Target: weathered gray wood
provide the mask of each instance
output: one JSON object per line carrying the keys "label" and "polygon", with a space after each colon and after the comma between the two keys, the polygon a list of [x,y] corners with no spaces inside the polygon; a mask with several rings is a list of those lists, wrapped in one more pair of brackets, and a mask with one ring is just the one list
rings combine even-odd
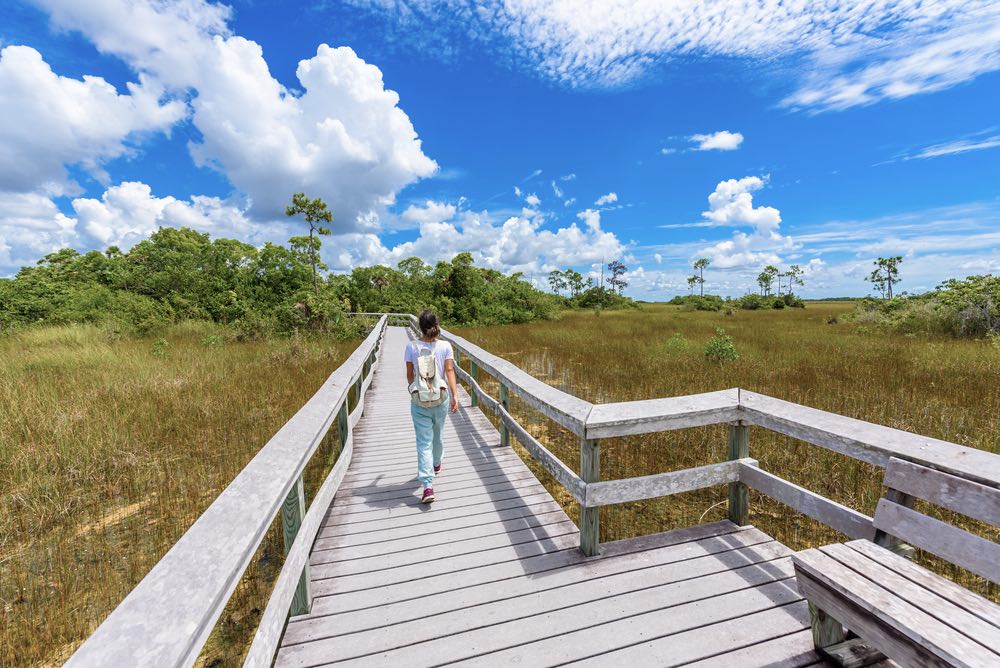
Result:
{"label": "weathered gray wood", "polygon": [[[470,360],[470,371],[469,373],[471,378],[478,383],[478,365],[474,360]],[[471,406],[474,408],[478,407],[479,400],[477,394],[470,392],[471,396]]]}
{"label": "weathered gray wood", "polygon": [[[284,552],[287,558],[301,525],[306,512],[303,482],[301,475],[295,485],[286,498],[283,504],[281,514],[282,520]],[[309,568],[308,562],[301,572],[292,602],[289,614],[296,615],[308,613],[311,606],[311,601]]]}
{"label": "weathered gray wood", "polygon": [[[730,521],[742,526],[749,523],[749,496],[746,484],[737,480],[729,483],[728,494],[728,512]],[[728,457],[730,461],[739,460],[749,458],[749,427],[741,422],[730,426],[728,438]]]}
{"label": "weathered gray wood", "polygon": [[761,426],[885,468],[891,456],[927,466],[993,487],[1000,487],[1000,457],[993,453],[903,431],[741,390],[740,401],[743,418]]}
{"label": "weathered gray wood", "polygon": [[715,392],[675,397],[594,405],[586,421],[586,434],[588,438],[606,438],[694,427],[728,422],[740,419],[738,390],[734,388]]}
{"label": "weathered gray wood", "polygon": [[861,513],[785,480],[756,467],[740,464],[740,480],[751,487],[853,538],[864,538],[870,540],[874,537],[875,529],[871,518]]}
{"label": "weathered gray wood", "polygon": [[1000,527],[1000,490],[896,458],[891,458],[885,474],[884,483],[887,487],[899,490],[904,493],[927,500],[937,505]]}
{"label": "weathered gray wood", "polygon": [[[875,535],[873,541],[877,545],[907,558],[913,558],[914,548],[902,542],[896,537],[891,535],[880,529],[876,529]],[[915,498],[898,490],[889,488],[887,491],[885,498],[894,503],[910,508],[914,506]]]}
{"label": "weathered gray wood", "polygon": [[886,656],[863,639],[855,637],[832,645],[826,646],[817,651],[835,665],[844,668],[862,668],[885,660]]}
{"label": "weathered gray wood", "polygon": [[880,586],[816,549],[793,554],[798,585],[806,598],[841,621],[892,659],[905,665],[929,665],[982,666],[993,665],[996,655]]}
{"label": "weathered gray wood", "polygon": [[[988,648],[992,647],[995,652],[1000,652],[1000,645],[996,644],[1000,636],[1000,629],[972,613],[965,610],[937,592],[935,585],[945,579],[934,575],[931,588],[915,583],[862,553],[842,544],[835,544],[819,548],[823,553],[873,582],[878,584],[912,605],[962,634]],[[1000,653],[996,658],[1000,666]]]}
{"label": "weathered gray wood", "polygon": [[878,503],[874,520],[874,526],[906,542],[944,558],[951,562],[986,578],[995,583],[1000,583],[1000,545],[933,518],[882,498]]}
{"label": "weathered gray wood", "polygon": [[[509,413],[509,395],[507,386],[501,381],[499,391],[499,402],[504,411]],[[500,432],[501,447],[509,447],[510,443],[509,431],[506,425],[501,421]]]}
{"label": "weathered gray wood", "polygon": [[[580,503],[579,510],[580,548],[584,555],[590,557],[598,555],[600,551],[600,531],[599,510],[595,507]],[[600,481],[600,444],[597,440],[580,439],[580,477],[589,485]],[[585,488],[584,495],[585,500],[589,490]]]}
{"label": "weathered gray wood", "polygon": [[585,421],[591,410],[592,404],[551,386],[533,377],[510,362],[488,352],[463,338],[443,330],[442,337],[449,341],[476,362],[479,367],[492,375],[528,404],[579,436],[584,436]]}
{"label": "weathered gray wood", "polygon": [[657,498],[733,482],[739,480],[740,464],[749,465],[756,465],[757,461],[748,458],[740,461],[730,461],[653,475],[610,481],[588,483],[586,489],[586,507],[590,508],[605,505]]}
{"label": "weathered gray wood", "polygon": [[943,578],[900,556],[874,545],[869,541],[857,540],[846,543],[846,546],[864,555],[870,559],[903,576],[908,580],[928,589],[981,619],[1000,629],[1000,606],[947,579]]}
{"label": "weathered gray wood", "polygon": [[387,320],[384,315],[365,340],[293,417],[269,441],[69,660],[69,666],[178,665],[193,663],[266,532],[302,471],[324,438],[356,372],[379,340]]}

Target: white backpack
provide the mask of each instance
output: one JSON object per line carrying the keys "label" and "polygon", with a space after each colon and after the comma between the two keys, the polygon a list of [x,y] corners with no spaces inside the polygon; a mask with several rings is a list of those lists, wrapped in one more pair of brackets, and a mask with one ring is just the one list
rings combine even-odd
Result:
{"label": "white backpack", "polygon": [[417,361],[415,368],[414,380],[408,388],[412,399],[417,405],[426,408],[432,408],[441,405],[447,397],[444,391],[447,387],[445,380],[438,374],[435,353],[436,341],[428,348],[417,346],[418,352]]}

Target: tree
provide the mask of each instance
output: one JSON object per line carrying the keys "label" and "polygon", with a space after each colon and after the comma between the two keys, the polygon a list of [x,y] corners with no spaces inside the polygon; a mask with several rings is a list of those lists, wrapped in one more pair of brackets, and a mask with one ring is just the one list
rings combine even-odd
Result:
{"label": "tree", "polygon": [[578,272],[572,269],[568,269],[563,272],[564,280],[570,291],[571,297],[577,297],[582,293],[585,288],[585,284],[583,276]]}
{"label": "tree", "polygon": [[286,216],[291,217],[303,213],[305,221],[309,224],[309,234],[307,243],[304,239],[296,238],[299,246],[306,249],[312,268],[314,292],[318,296],[319,292],[318,281],[318,255],[321,243],[317,236],[325,236],[331,233],[329,227],[322,227],[319,223],[332,223],[332,215],[324,201],[320,198],[310,199],[303,193],[294,193],[292,197],[292,204],[286,207]]}
{"label": "tree", "polygon": [[774,279],[778,276],[779,272],[777,268],[772,265],[768,265],[764,269],[758,276],[757,279],[758,284],[761,289],[762,295],[766,296],[770,295]]}
{"label": "tree", "polygon": [[627,272],[627,268],[621,260],[614,260],[607,265],[612,275],[606,279],[613,291],[617,291],[620,296],[623,292],[624,288],[628,286],[628,282],[621,277]]}
{"label": "tree", "polygon": [[875,268],[865,280],[871,282],[875,288],[879,290],[883,298],[891,301],[893,297],[893,286],[900,282],[899,275],[899,266],[903,260],[902,256],[894,256],[886,258],[880,257],[872,263]]}
{"label": "tree", "polygon": [[693,267],[695,270],[699,272],[698,280],[701,290],[700,294],[704,297],[704,269],[711,264],[707,258],[700,258],[694,262]]}
{"label": "tree", "polygon": [[397,268],[405,274],[408,279],[414,279],[422,277],[426,277],[431,276],[432,268],[420,258],[415,256],[411,256],[402,260],[397,263]]}
{"label": "tree", "polygon": [[788,280],[788,284],[787,288],[789,293],[793,293],[795,284],[801,286],[805,284],[801,278],[804,273],[802,269],[797,265],[791,265],[785,274]]}
{"label": "tree", "polygon": [[691,275],[693,276],[688,277],[687,282],[689,288],[689,292],[693,295],[693,291],[695,286],[699,283],[699,276],[695,275]]}
{"label": "tree", "polygon": [[552,291],[558,294],[564,289],[568,287],[568,284],[562,271],[554,270],[548,274],[548,281]]}

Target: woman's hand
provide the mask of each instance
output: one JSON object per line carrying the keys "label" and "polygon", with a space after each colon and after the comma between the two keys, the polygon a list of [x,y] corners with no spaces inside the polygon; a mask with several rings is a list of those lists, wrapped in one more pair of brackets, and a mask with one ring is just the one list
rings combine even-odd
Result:
{"label": "woman's hand", "polygon": [[459,407],[459,403],[456,395],[452,394],[450,401],[450,413],[456,413]]}

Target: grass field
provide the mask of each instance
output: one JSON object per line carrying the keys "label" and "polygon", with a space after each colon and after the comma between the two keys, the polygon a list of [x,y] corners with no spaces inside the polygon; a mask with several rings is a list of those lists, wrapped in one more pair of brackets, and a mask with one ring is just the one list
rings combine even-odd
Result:
{"label": "grass field", "polygon": [[[202,324],[176,327],[162,338],[117,340],[102,329],[84,326],[46,328],[0,339],[0,618],[0,665],[58,665],[121,600],[271,436],[306,401],[357,343],[290,339],[238,343],[227,341],[220,330]],[[255,625],[270,582],[281,562],[281,534],[272,528],[204,653],[201,662],[210,665],[231,665]]]}
{"label": "grass field", "polygon": [[[0,665],[59,664],[127,593],[256,452],[358,343],[291,339],[235,343],[213,327],[189,325],[175,327],[164,338],[118,339],[92,326],[48,328],[0,338],[0,610]],[[810,303],[805,310],[738,312],[731,316],[652,305],[635,312],[569,312],[555,322],[456,330],[553,385],[595,402],[641,399],[740,387],[851,416],[1000,453],[1000,349],[985,342],[912,338],[866,330],[844,320],[851,303]],[[880,470],[814,446],[752,428],[750,454],[771,472],[871,515],[882,492]],[[720,462],[726,458],[726,427],[718,426],[602,441],[602,476],[608,480]],[[202,656],[203,666],[237,666],[282,558],[277,523],[264,543]],[[724,487],[674,497],[601,509],[603,542],[726,517]],[[750,521],[795,549],[841,539],[834,532],[752,492]],[[525,425],[571,467],[579,465],[576,439],[515,399],[512,408]],[[720,364],[706,360],[703,349],[720,326],[733,337],[740,359]],[[998,591],[956,569],[934,562],[930,565],[995,599]],[[577,505],[535,465],[535,472],[574,517]],[[312,464],[307,476],[307,493],[317,485],[324,471]]]}
{"label": "grass field", "polygon": [[[807,308],[775,311],[699,312],[648,304],[640,311],[566,313],[559,321],[500,327],[458,329],[457,333],[506,358],[549,383],[592,402],[624,401],[689,394],[739,387],[853,417],[1000,453],[1000,348],[984,341],[915,338],[868,330],[844,320],[854,305],[843,302],[809,303]],[[883,491],[880,468],[761,429],[751,429],[750,455],[771,472],[870,515]],[[718,426],[613,439],[601,442],[601,478],[618,479],[720,462],[728,456],[726,427]],[[601,540],[610,541],[723,518],[727,515],[725,486],[663,499],[612,506],[601,509]],[[750,522],[796,549],[844,539],[834,531],[752,491]],[[578,470],[579,450],[576,438],[522,402],[512,399],[512,408],[524,425],[571,467]],[[740,358],[721,364],[706,360],[704,348],[719,327],[731,335]],[[1000,589],[954,567],[924,558],[926,563],[993,599],[1000,597]],[[534,470],[575,519],[576,503],[535,464]],[[998,541],[998,530],[967,522],[965,526]],[[496,397],[494,383],[485,386]]]}

